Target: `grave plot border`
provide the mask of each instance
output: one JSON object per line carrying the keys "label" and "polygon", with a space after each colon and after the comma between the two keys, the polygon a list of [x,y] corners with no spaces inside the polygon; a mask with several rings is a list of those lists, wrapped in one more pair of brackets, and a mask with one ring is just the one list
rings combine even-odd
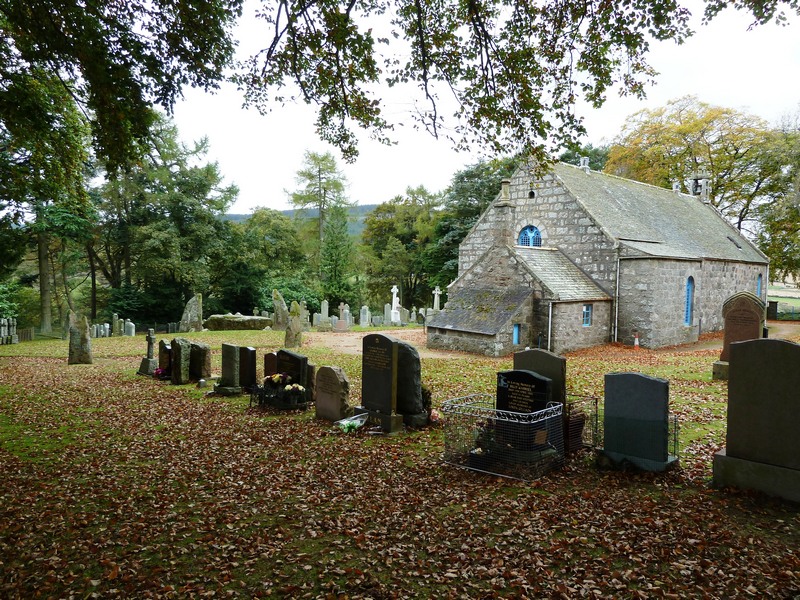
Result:
{"label": "grave plot border", "polygon": [[522,413],[496,409],[496,398],[489,394],[477,394],[444,401],[442,411],[445,417],[443,462],[454,466],[504,477],[526,481],[535,480],[551,471],[562,467],[565,462],[563,432],[563,404],[553,401],[545,409],[530,413]]}

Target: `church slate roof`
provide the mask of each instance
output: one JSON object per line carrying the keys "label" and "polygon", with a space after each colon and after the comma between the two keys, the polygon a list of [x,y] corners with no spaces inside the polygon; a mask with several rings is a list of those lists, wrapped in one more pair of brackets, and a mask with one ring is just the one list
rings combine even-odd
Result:
{"label": "church slate roof", "polygon": [[569,301],[609,300],[610,296],[600,288],[566,256],[559,249],[530,247],[516,247],[513,252],[543,284],[554,294],[554,300]]}
{"label": "church slate roof", "polygon": [[651,256],[694,259],[705,258],[741,262],[768,263],[766,257],[709,205],[704,203],[697,197],[595,171],[586,172],[581,168],[558,162],[554,167],[554,173],[603,230],[624,245],[639,253]]}
{"label": "church slate roof", "polygon": [[509,321],[533,292],[530,287],[517,287],[501,289],[494,288],[472,287],[459,289],[450,294],[444,310],[433,316],[427,323],[427,327],[455,330],[488,335],[496,335],[507,325]]}

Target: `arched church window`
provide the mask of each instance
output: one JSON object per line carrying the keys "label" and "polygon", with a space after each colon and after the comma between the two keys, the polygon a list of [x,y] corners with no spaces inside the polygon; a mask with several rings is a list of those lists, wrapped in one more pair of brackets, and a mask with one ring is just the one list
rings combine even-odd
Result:
{"label": "arched church window", "polygon": [[542,245],[541,235],[537,227],[530,225],[521,230],[518,239],[518,246],[539,247]]}

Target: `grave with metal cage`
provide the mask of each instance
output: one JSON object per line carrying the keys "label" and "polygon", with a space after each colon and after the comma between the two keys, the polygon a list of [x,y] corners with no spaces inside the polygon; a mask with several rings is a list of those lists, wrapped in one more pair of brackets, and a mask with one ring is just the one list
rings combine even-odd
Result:
{"label": "grave with metal cage", "polygon": [[445,419],[444,440],[444,461],[453,465],[491,474],[524,480],[534,480],[564,464],[563,425],[563,404],[553,402],[545,402],[541,409],[526,413],[498,409],[496,399],[488,394],[478,394],[446,401],[442,408]]}

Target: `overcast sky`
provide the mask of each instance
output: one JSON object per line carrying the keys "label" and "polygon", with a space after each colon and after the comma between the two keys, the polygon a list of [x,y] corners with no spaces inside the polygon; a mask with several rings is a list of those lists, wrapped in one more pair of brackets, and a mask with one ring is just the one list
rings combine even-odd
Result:
{"label": "overcast sky", "polygon": [[[207,136],[210,142],[209,159],[218,162],[226,183],[235,183],[240,189],[239,197],[229,212],[248,213],[260,206],[278,209],[290,208],[286,191],[295,190],[295,176],[306,150],[317,152],[332,151],[349,182],[348,196],[360,204],[378,204],[405,192],[406,187],[423,185],[434,193],[446,188],[455,172],[479,160],[480,154],[455,153],[445,139],[436,140],[425,132],[412,130],[411,121],[392,134],[397,144],[388,148],[363,136],[358,161],[347,165],[335,149],[321,142],[314,133],[314,109],[301,104],[279,108],[267,116],[242,108],[242,94],[230,85],[213,95],[189,89],[184,100],[176,106],[174,118],[183,139],[188,142]],[[644,108],[664,106],[669,100],[692,94],[706,103],[748,111],[773,122],[800,109],[800,19],[796,18],[786,28],[772,24],[747,31],[752,18],[729,9],[705,27],[699,24],[700,9],[696,9],[692,27],[697,33],[680,47],[672,43],[653,43],[649,62],[660,74],[645,101],[611,95],[601,110],[581,109],[589,136],[585,141],[597,144],[612,141],[627,116]],[[242,53],[257,49],[264,24],[252,18],[253,2],[249,0],[237,35]],[[409,103],[387,101],[384,109],[392,119],[402,119],[409,109]],[[689,6],[700,6],[693,0]]]}

